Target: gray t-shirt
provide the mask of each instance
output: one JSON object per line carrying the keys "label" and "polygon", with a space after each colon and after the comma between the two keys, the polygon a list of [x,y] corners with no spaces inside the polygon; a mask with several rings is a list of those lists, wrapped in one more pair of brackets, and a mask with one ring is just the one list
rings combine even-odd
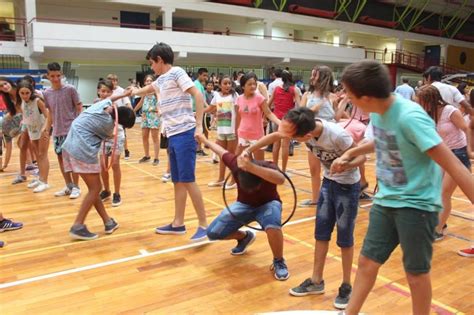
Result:
{"label": "gray t-shirt", "polygon": [[46,107],[49,109],[53,119],[53,135],[54,137],[67,135],[73,121],[78,115],[76,105],[80,103],[79,95],[75,88],[71,85],[65,84],[59,89],[48,88],[43,93]]}
{"label": "gray t-shirt", "polygon": [[324,170],[324,177],[342,184],[352,184],[357,183],[360,179],[360,175],[359,168],[348,169],[344,172],[330,175],[329,171],[332,163],[335,159],[339,157],[353,145],[353,137],[338,124],[317,119],[323,124],[323,129],[319,138],[313,138],[306,142],[306,145],[311,151],[322,163]]}
{"label": "gray t-shirt", "polygon": [[73,122],[62,148],[68,152],[74,158],[83,162],[91,164],[98,164],[98,155],[102,141],[113,136],[114,121],[111,115],[107,112],[104,109],[112,105],[111,99],[105,99],[94,104],[78,116]]}

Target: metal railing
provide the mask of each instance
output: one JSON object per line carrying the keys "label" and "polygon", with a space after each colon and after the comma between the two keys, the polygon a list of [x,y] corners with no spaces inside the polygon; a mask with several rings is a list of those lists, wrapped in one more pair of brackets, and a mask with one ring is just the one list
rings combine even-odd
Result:
{"label": "metal railing", "polygon": [[26,19],[22,18],[0,17],[0,41],[17,41],[26,39]]}

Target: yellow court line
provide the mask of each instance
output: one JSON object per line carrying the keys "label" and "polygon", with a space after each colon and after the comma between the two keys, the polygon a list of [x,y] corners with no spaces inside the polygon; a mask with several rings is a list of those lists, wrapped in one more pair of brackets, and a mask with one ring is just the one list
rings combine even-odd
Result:
{"label": "yellow court line", "polygon": [[[394,281],[388,278],[383,276],[377,275],[377,279],[381,281],[394,286],[401,290],[405,291],[407,293],[411,294],[409,288]],[[439,301],[433,299],[432,304],[443,308],[455,314],[464,315],[464,313]],[[310,248],[314,250],[314,245],[305,241],[299,239],[284,232],[284,236],[289,239],[293,240],[306,247]],[[342,261],[342,258],[329,252],[328,253],[328,257],[332,258],[338,261]],[[352,266],[356,269],[359,267],[353,263]]]}

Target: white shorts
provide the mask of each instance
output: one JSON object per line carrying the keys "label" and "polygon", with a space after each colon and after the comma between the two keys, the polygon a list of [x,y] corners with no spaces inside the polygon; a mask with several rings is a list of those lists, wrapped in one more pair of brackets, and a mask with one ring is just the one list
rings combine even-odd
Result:
{"label": "white shorts", "polygon": [[239,145],[245,147],[246,147],[250,146],[254,144],[259,140],[249,140],[244,138],[240,138],[239,136],[238,143]]}

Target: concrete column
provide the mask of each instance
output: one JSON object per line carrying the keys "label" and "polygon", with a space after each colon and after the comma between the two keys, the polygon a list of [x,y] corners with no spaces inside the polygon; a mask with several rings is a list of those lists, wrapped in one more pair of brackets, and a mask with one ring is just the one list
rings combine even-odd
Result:
{"label": "concrete column", "polygon": [[25,6],[25,15],[26,21],[27,23],[31,21],[34,17],[35,19],[37,15],[36,10],[36,0],[24,0]]}
{"label": "concrete column", "polygon": [[441,44],[440,47],[440,62],[447,62],[447,58],[448,46],[447,44]]}
{"label": "concrete column", "polygon": [[176,9],[171,7],[163,7],[161,8],[162,16],[163,30],[166,31],[172,31],[173,23],[172,16],[173,18],[173,13],[174,13]]}
{"label": "concrete column", "polygon": [[396,50],[398,51],[402,51],[403,49],[403,39],[401,38],[397,38],[396,43]]}
{"label": "concrete column", "polygon": [[346,45],[348,41],[348,36],[347,31],[344,30],[340,30],[339,33],[339,44],[342,45]]}
{"label": "concrete column", "polygon": [[271,20],[264,20],[264,38],[272,39],[272,29],[273,21]]}
{"label": "concrete column", "polygon": [[39,69],[39,60],[36,58],[31,57],[27,60],[26,61],[28,62],[29,66],[28,68],[31,70],[35,70]]}

